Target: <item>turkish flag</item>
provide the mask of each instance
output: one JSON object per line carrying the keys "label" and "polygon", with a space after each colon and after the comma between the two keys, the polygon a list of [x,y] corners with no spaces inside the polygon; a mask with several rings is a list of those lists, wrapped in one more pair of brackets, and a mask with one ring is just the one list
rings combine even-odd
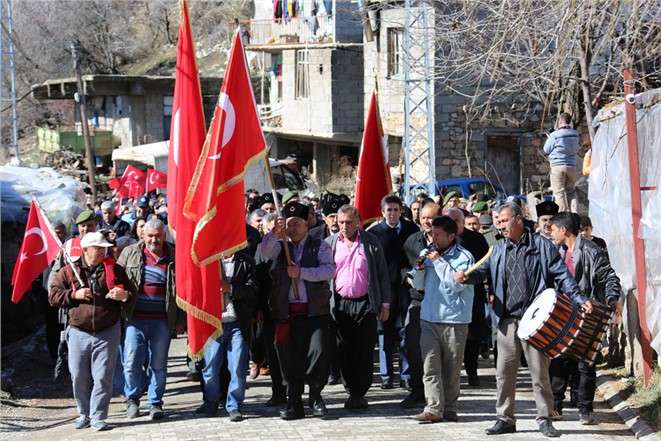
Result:
{"label": "turkish flag", "polygon": [[31,204],[22,245],[21,246],[18,260],[15,266],[12,279],[13,290],[11,300],[17,304],[21,299],[25,292],[31,289],[32,283],[48,266],[58,255],[61,245],[59,241],[50,228],[33,200]]}
{"label": "turkish flag", "polygon": [[170,139],[170,153],[168,159],[168,176],[167,184],[168,204],[168,225],[176,240],[175,256],[176,266],[175,280],[178,305],[187,312],[189,355],[196,360],[201,359],[206,342],[222,333],[221,315],[222,311],[222,299],[220,293],[220,276],[218,263],[200,267],[193,263],[190,252],[192,246],[195,223],[183,216],[184,199],[204,143],[206,131],[202,102],[202,98],[195,58],[195,52],[189,20],[187,2],[180,2],[180,22],[172,121]]}
{"label": "turkish flag", "polygon": [[167,175],[161,171],[153,169],[148,169],[146,179],[145,192],[160,188],[167,188]]}
{"label": "turkish flag", "polygon": [[128,165],[121,179],[121,184],[117,191],[118,195],[122,197],[130,197],[136,199],[145,192],[145,173],[131,165]]}
{"label": "turkish flag", "polygon": [[382,216],[381,205],[382,198],[392,192],[392,182],[390,173],[386,142],[380,118],[376,92],[373,92],[364,131],[359,159],[355,197],[355,205],[364,223],[368,223]]}
{"label": "turkish flag", "polygon": [[219,259],[222,254],[229,254],[246,247],[245,208],[244,203],[243,180],[247,169],[255,162],[266,157],[266,144],[261,128],[241,38],[237,32],[232,47],[227,69],[210,129],[198,161],[196,172],[187,193],[184,209],[185,216],[197,223],[191,253],[195,262],[199,264],[205,264]]}

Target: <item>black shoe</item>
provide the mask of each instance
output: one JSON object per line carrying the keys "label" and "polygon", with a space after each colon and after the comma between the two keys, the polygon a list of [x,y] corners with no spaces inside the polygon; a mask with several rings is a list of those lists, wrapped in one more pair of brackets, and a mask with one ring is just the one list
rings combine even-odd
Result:
{"label": "black shoe", "polygon": [[327,416],[328,412],[328,411],[324,403],[322,398],[316,398],[312,406],[313,411],[313,415],[319,417],[323,417]]}
{"label": "black shoe", "polygon": [[402,401],[399,404],[399,406],[405,409],[409,409],[417,407],[422,406],[426,403],[424,393],[417,391],[413,391]]}
{"label": "black shoe", "polygon": [[410,381],[404,379],[400,381],[400,388],[405,389],[411,391],[412,389],[410,385]]}
{"label": "black shoe", "polygon": [[211,418],[217,416],[219,407],[219,402],[213,401],[205,401],[194,411],[199,414],[206,414],[206,416]]}
{"label": "black shoe", "polygon": [[286,404],[287,400],[286,396],[282,396],[274,395],[265,403],[269,407],[274,407],[280,405]]}
{"label": "black shoe", "polygon": [[485,430],[487,435],[495,435],[512,433],[516,433],[516,424],[510,424],[503,420],[499,419],[492,427]]}
{"label": "black shoe", "polygon": [[188,372],[186,375],[187,380],[191,381],[192,382],[199,382],[202,380],[202,376],[201,373],[197,372]]}
{"label": "black shoe", "polygon": [[476,375],[469,375],[468,378],[468,385],[471,386],[480,386],[480,380],[478,376]]}
{"label": "black shoe", "polygon": [[550,421],[546,420],[539,425],[541,433],[545,436],[548,437],[559,437],[560,433],[555,429]]}
{"label": "black shoe", "polygon": [[327,384],[330,385],[336,385],[341,383],[341,377],[338,375],[330,374],[328,377]]}
{"label": "black shoe", "polygon": [[368,402],[363,396],[353,395],[348,398],[344,405],[344,408],[350,410],[363,410],[368,408]]}
{"label": "black shoe", "polygon": [[280,418],[284,420],[293,420],[302,419],[305,417],[305,413],[303,408],[301,407],[296,408],[290,407],[289,407],[285,410],[280,412]]}
{"label": "black shoe", "polygon": [[381,385],[381,389],[393,389],[393,384],[392,380],[388,379],[387,380],[383,380],[383,381]]}
{"label": "black shoe", "polygon": [[239,422],[243,420],[243,415],[237,410],[233,410],[229,412],[229,420],[233,422]]}

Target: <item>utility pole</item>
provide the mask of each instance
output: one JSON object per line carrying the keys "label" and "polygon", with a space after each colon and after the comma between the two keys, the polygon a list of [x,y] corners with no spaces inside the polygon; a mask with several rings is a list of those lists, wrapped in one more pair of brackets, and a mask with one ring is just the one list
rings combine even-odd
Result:
{"label": "utility pole", "polygon": [[[0,76],[4,79],[6,76],[5,71],[9,70],[10,86],[10,90],[8,94],[5,91],[4,85],[0,89],[0,103],[3,115],[7,109],[11,111],[11,116],[0,116],[3,127],[6,121],[11,125],[11,137],[3,138],[2,143],[2,148],[10,148],[14,150],[14,154],[17,161],[19,160],[17,103],[15,76],[15,55],[13,42],[12,5],[12,0],[0,0],[0,12],[3,29],[8,32],[0,32]],[[5,106],[6,102],[10,105]]]}
{"label": "utility pole", "polygon": [[88,172],[88,179],[92,192],[92,198],[95,202],[97,197],[96,191],[94,171],[95,167],[95,159],[93,150],[91,143],[87,118],[87,114],[82,77],[78,54],[78,47],[75,43],[71,43],[71,48],[75,73],[77,81],[77,93],[75,99],[79,106],[79,110],[84,140],[86,161]]}

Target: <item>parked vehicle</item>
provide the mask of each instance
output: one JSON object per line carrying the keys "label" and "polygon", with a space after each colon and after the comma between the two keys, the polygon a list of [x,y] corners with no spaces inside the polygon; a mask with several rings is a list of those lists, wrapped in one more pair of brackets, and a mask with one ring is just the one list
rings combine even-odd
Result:
{"label": "parked vehicle", "polygon": [[[495,199],[499,197],[505,198],[508,194],[503,190],[501,186],[484,178],[452,178],[437,181],[433,193],[426,192],[431,196],[446,195],[450,192],[456,192],[460,193],[462,198],[467,199],[472,195],[481,193],[486,194],[489,199]],[[416,195],[425,191],[421,188],[414,191],[415,196]],[[400,189],[400,194],[403,194],[403,189]]]}
{"label": "parked vehicle", "polygon": [[[168,173],[169,141],[163,141],[155,143],[113,150],[112,157],[116,177],[122,176],[126,168],[130,164],[144,171],[148,168],[153,168]],[[290,161],[286,160],[278,160],[270,158],[270,164],[276,189],[281,195],[290,190],[298,190],[301,197],[316,193],[316,188],[312,183],[306,180],[293,168],[288,165]],[[264,160],[254,163],[248,170],[244,178],[245,189],[256,188],[260,193],[269,192],[271,188]]]}

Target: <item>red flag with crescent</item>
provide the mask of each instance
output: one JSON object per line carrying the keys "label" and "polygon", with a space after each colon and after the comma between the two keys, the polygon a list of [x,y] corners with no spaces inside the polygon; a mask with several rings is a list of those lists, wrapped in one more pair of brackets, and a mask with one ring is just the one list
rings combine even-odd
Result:
{"label": "red flag with crescent", "polygon": [[120,197],[130,197],[136,199],[145,192],[145,173],[132,165],[128,165],[120,181],[120,185],[117,192]]}
{"label": "red flag with crescent", "polygon": [[242,42],[238,32],[235,36],[218,102],[210,128],[197,165],[196,171],[187,194],[184,210],[185,216],[197,223],[191,253],[194,262],[204,264],[217,260],[224,254],[230,254],[247,246],[243,180],[248,167],[266,156],[266,145],[259,119]]}
{"label": "red flag with crescent", "polygon": [[385,138],[379,113],[376,90],[372,96],[364,131],[359,159],[355,197],[355,205],[364,223],[367,223],[381,216],[381,199],[392,192],[392,182],[390,172],[390,168]]}
{"label": "red flag with crescent", "polygon": [[175,280],[178,306],[187,311],[188,354],[195,360],[201,359],[205,344],[222,333],[221,315],[222,311],[222,301],[220,293],[220,276],[218,263],[200,267],[193,263],[190,252],[192,246],[195,223],[183,216],[184,199],[196,167],[197,159],[200,155],[206,134],[201,91],[195,57],[195,47],[190,26],[187,1],[180,1],[180,22],[172,121],[169,147],[167,191],[168,199],[168,226],[176,240],[175,257],[176,267]]}
{"label": "red flag with crescent", "polygon": [[148,169],[146,178],[145,193],[159,188],[167,188],[167,175],[161,171],[153,169]]}
{"label": "red flag with crescent", "polygon": [[13,303],[18,303],[26,292],[31,289],[32,283],[48,266],[57,256],[60,250],[60,245],[59,241],[50,229],[48,225],[34,201],[31,204],[22,244],[19,253],[18,259],[14,268],[12,280],[13,290],[11,299]]}

